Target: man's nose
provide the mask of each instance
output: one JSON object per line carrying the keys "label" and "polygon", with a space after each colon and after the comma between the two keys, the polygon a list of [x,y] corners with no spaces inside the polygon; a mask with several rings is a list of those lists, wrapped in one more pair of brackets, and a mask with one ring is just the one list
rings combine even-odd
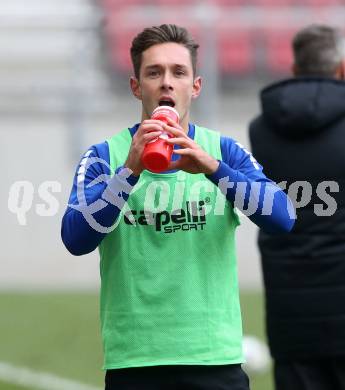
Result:
{"label": "man's nose", "polygon": [[172,78],[169,72],[165,72],[163,76],[162,81],[161,89],[166,90],[173,90]]}

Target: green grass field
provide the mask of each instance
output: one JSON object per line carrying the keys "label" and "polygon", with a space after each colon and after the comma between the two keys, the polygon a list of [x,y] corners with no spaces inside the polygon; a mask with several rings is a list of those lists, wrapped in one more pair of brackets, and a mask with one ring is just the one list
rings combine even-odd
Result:
{"label": "green grass field", "polygon": [[[86,384],[102,387],[103,382],[101,341],[100,337],[98,317],[99,310],[97,294],[85,293],[0,293],[0,361],[29,368],[33,370],[48,372],[69,379],[79,381]],[[261,294],[247,293],[241,295],[244,331],[247,334],[255,335],[263,340],[264,336],[262,298]],[[263,375],[251,376],[251,390],[272,390],[270,372]],[[33,388],[17,386],[9,383],[0,382],[0,390],[28,390]]]}

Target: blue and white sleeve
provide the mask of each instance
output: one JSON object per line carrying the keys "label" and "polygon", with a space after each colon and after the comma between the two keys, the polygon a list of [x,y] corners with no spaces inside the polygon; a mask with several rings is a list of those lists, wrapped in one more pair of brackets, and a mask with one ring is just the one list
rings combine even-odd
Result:
{"label": "blue and white sleeve", "polygon": [[81,255],[89,253],[96,248],[111,229],[119,216],[121,210],[128,198],[130,192],[138,180],[138,178],[130,174],[129,170],[119,167],[111,178],[111,169],[109,163],[109,150],[108,145],[105,141],[104,143],[92,146],[83,156],[76,170],[74,178],[68,206],[65,212],[62,220],[61,233],[62,240],[69,252],[75,255]]}
{"label": "blue and white sleeve", "polygon": [[295,211],[290,199],[278,185],[264,175],[262,167],[255,159],[250,152],[245,149],[242,145],[227,137],[221,137],[221,145],[222,159],[216,172],[207,176],[213,183],[217,185],[229,201],[237,208],[246,215],[258,226],[269,233],[277,233],[288,232],[292,229],[295,219]]}

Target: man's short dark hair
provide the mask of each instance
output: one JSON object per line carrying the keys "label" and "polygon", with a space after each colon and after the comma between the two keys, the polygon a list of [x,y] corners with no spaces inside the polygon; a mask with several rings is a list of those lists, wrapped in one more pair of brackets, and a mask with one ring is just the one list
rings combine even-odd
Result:
{"label": "man's short dark hair", "polygon": [[146,28],[133,39],[130,51],[135,77],[139,80],[140,69],[142,58],[142,53],[147,49],[154,45],[163,43],[174,42],[182,45],[188,49],[190,53],[193,71],[194,76],[196,74],[197,50],[199,46],[194,40],[190,34],[185,28],[177,26],[173,24],[161,24],[163,25]]}
{"label": "man's short dark hair", "polygon": [[296,34],[293,40],[293,47],[296,75],[302,75],[334,77],[337,68],[340,64],[344,57],[344,42],[340,30],[324,25],[312,25],[303,29]]}

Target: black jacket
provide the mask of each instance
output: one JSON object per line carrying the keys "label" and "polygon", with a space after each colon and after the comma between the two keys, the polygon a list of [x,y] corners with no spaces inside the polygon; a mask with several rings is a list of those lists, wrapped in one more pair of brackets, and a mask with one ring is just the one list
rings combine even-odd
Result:
{"label": "black jacket", "polygon": [[267,333],[273,358],[301,358],[345,355],[345,82],[320,78],[296,78],[277,83],[264,89],[261,94],[262,114],[250,123],[250,140],[254,157],[263,165],[265,174],[278,183],[285,181],[291,197],[297,199],[297,220],[291,234],[269,235],[259,231],[259,246],[261,253],[266,299]]}

